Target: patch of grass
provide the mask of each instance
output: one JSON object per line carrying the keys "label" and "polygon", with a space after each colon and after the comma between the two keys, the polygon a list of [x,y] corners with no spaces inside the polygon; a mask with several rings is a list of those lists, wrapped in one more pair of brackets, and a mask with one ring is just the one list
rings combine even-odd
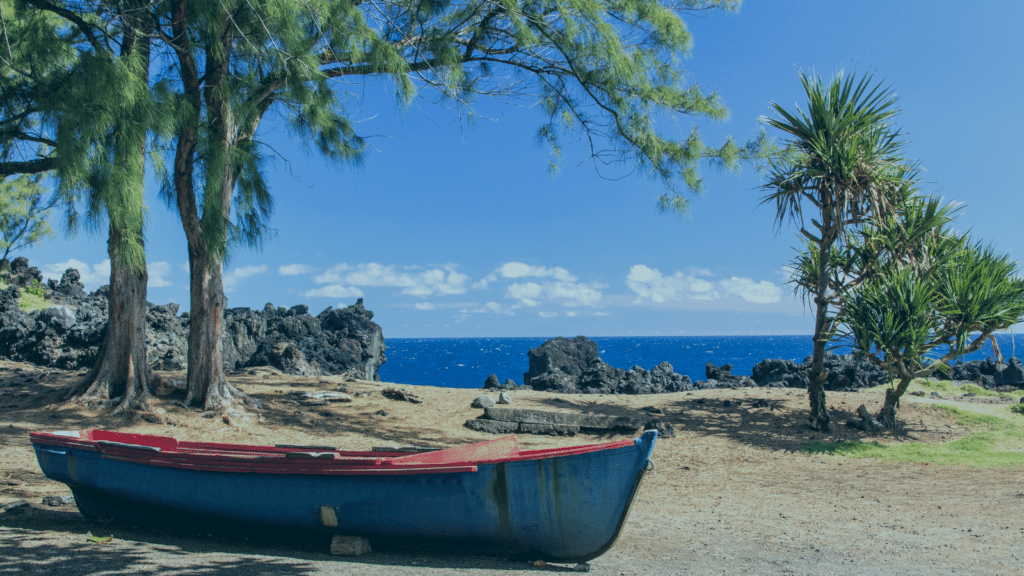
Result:
{"label": "patch of grass", "polygon": [[954,418],[959,426],[975,426],[988,425],[991,431],[998,430],[1007,427],[1009,424],[1006,419],[995,416],[979,413],[971,410],[944,404],[934,404],[928,408],[945,413]]}
{"label": "patch of grass", "polygon": [[[968,383],[958,386],[947,380],[934,380],[923,378],[918,378],[913,380],[908,388],[907,393],[917,390],[927,392],[935,391],[941,394],[951,394],[964,395],[973,393],[977,396],[983,396],[1013,398],[1019,398],[1024,397],[1024,390],[1009,392],[999,392],[988,390],[973,383]],[[879,385],[866,390],[883,394],[889,385]]]}
{"label": "patch of grass", "polygon": [[1020,403],[1022,404],[1018,404],[1014,405],[1010,408],[1011,412],[1018,414],[1024,415],[1024,403]]}
{"label": "patch of grass", "polygon": [[959,426],[976,427],[980,428],[957,440],[941,443],[907,442],[884,443],[879,441],[863,442],[859,441],[833,443],[818,441],[805,443],[801,449],[806,452],[856,458],[874,458],[886,461],[917,462],[944,465],[956,465],[983,468],[1024,466],[1024,408],[1018,409],[1018,405],[1006,408],[1006,417],[979,413],[967,409],[943,405],[935,405],[930,408],[947,413],[954,418]]}
{"label": "patch of grass", "polygon": [[40,296],[34,294],[23,292],[21,297],[19,300],[19,309],[25,312],[29,312],[49,308],[53,306],[53,303]]}
{"label": "patch of grass", "polygon": [[[52,307],[54,304],[43,297],[44,290],[41,284],[40,285],[37,280],[35,285],[22,290],[22,294],[19,300],[19,309],[25,312],[31,312]],[[6,290],[10,285],[4,282],[0,282],[0,290]]]}

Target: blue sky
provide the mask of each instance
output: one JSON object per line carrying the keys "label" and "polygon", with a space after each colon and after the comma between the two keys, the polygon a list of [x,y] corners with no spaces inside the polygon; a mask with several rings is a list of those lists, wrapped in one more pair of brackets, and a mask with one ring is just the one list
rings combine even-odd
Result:
{"label": "blue sky", "polygon": [[[237,248],[224,270],[229,307],[308,304],[313,312],[350,304],[361,296],[388,337],[811,334],[814,319],[785,282],[796,239],[792,226],[774,230],[772,207],[760,206],[759,176],[749,167],[737,175],[704,170],[706,193],[687,218],[661,214],[654,208],[662,184],[620,168],[597,173],[580,145],[567,146],[558,176],[548,174],[549,150],[534,139],[542,117],[528,105],[505,106],[482,100],[476,104],[483,118],[467,125],[455,111],[419,100],[406,110],[396,105],[386,86],[372,83],[341,86],[362,100],[352,114],[373,147],[361,168],[337,167],[308,156],[273,117],[264,122],[264,138],[280,155],[267,169],[277,206],[271,225],[278,233],[259,251]],[[900,123],[908,136],[907,155],[922,162],[927,191],[968,205],[955,224],[1020,260],[1024,252],[1021,230],[1022,186],[1017,175],[1023,151],[1024,113],[1021,109],[1024,2],[893,2],[747,1],[738,14],[718,12],[684,19],[696,39],[692,57],[684,63],[690,81],[719,92],[732,114],[728,122],[697,122],[711,145],[730,135],[741,141],[754,135],[772,100],[790,109],[805,104],[797,70],[873,72],[900,96]],[[188,304],[187,251],[180,223],[158,198],[155,186],[149,191],[149,301]],[[58,278],[68,265],[79,268],[90,291],[107,282],[106,235],[66,236],[56,218],[57,237],[23,252],[48,277]],[[685,136],[693,120],[680,117],[678,130]]]}

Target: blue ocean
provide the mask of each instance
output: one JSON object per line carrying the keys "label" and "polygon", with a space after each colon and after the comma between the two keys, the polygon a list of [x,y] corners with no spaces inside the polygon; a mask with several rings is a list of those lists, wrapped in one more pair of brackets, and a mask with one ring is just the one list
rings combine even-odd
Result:
{"label": "blue ocean", "polygon": [[[496,374],[501,382],[510,378],[518,384],[523,384],[523,374],[529,368],[528,349],[541,345],[548,337],[530,338],[385,338],[387,361],[379,370],[381,380],[390,382],[460,388],[480,388],[489,374]],[[678,336],[674,337],[594,337],[601,358],[613,367],[627,369],[637,364],[648,371],[663,361],[670,362],[677,373],[688,375],[694,380],[705,380],[705,363],[712,362],[717,366],[733,364],[733,374],[749,376],[754,365],[766,358],[788,359],[800,362],[812,353],[811,336]],[[997,335],[997,341],[1005,358],[1024,354],[1024,335]],[[991,344],[986,344],[981,350],[964,357],[964,360],[986,359],[992,355]],[[849,352],[842,348],[831,351],[838,354]]]}

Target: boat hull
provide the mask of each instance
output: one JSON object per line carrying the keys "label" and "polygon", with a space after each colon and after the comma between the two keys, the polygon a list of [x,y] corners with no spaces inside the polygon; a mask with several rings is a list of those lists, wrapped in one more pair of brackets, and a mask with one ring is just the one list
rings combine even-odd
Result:
{"label": "boat hull", "polygon": [[581,562],[601,555],[613,544],[622,527],[649,460],[657,432],[650,431],[623,447],[555,457],[477,464],[474,471],[453,472],[447,471],[385,475],[342,475],[243,473],[178,468],[107,458],[99,451],[33,441],[41,469],[49,478],[66,483],[72,490],[81,513],[95,520],[119,519],[128,521],[213,520],[292,529],[310,529],[400,541],[425,540],[505,554],[521,554],[552,561]]}

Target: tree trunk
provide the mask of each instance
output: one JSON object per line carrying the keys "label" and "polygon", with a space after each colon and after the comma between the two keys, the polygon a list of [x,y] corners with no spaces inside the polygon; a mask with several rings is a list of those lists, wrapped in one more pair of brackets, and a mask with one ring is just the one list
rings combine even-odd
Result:
{"label": "tree trunk", "polygon": [[831,419],[828,411],[824,386],[827,379],[827,374],[824,367],[824,355],[827,338],[826,329],[828,306],[827,296],[831,241],[827,241],[827,227],[831,224],[826,217],[822,243],[820,244],[817,293],[815,298],[816,310],[815,326],[813,338],[812,367],[808,374],[808,390],[810,410],[809,419],[809,426],[813,429],[820,432],[831,432]]}
{"label": "tree trunk", "polygon": [[910,385],[912,378],[903,377],[895,389],[891,388],[886,389],[885,400],[877,418],[887,429],[891,430],[896,427],[896,418],[899,406],[900,399]]}
{"label": "tree trunk", "polygon": [[1006,368],[1006,363],[1004,358],[999,347],[994,334],[989,336],[993,351],[993,355],[995,356],[997,369],[1002,370]]}
{"label": "tree trunk", "polygon": [[96,364],[81,382],[67,394],[67,398],[83,404],[98,403],[117,404],[116,412],[148,408],[147,404],[150,397],[148,387],[149,381],[157,377],[149,369],[146,353],[146,324],[148,272],[144,269],[139,273],[117,262],[116,251],[120,238],[120,232],[111,225],[109,234],[108,251],[111,257],[111,269],[106,332]]}
{"label": "tree trunk", "polygon": [[187,405],[202,406],[207,410],[225,411],[236,408],[241,404],[254,408],[260,408],[259,403],[245,395],[227,381],[224,371],[222,335],[225,303],[223,288],[223,270],[221,262],[212,262],[205,257],[202,250],[190,250],[190,327],[188,343]]}

